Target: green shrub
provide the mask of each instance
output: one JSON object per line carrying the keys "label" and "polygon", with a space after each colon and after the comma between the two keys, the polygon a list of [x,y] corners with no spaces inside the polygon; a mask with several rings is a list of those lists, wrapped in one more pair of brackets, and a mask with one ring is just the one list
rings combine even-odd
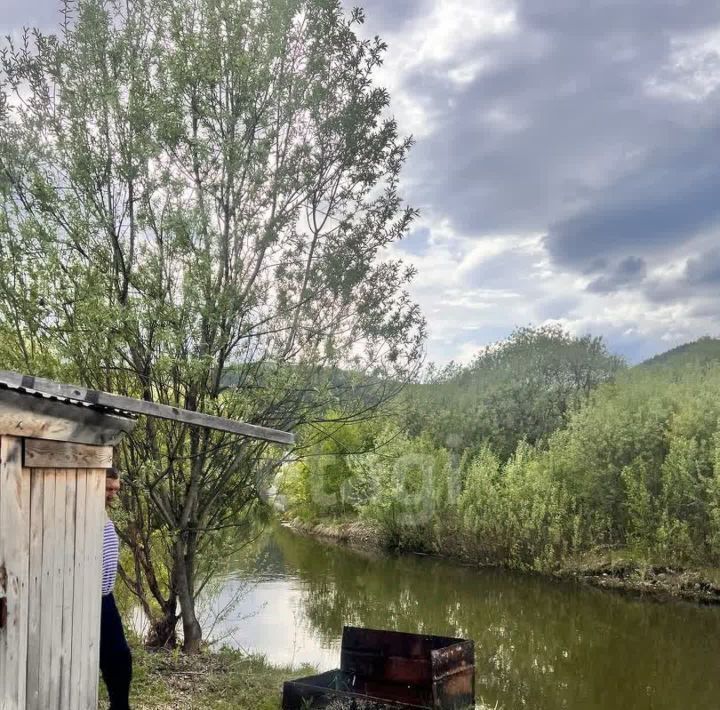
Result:
{"label": "green shrub", "polygon": [[[427,432],[412,436],[395,426],[376,435],[374,451],[344,457],[342,471],[331,479],[342,482],[342,500],[348,509],[381,527],[389,544],[402,548],[449,552],[478,562],[547,570],[561,565],[569,556],[602,547],[629,547],[649,559],[667,564],[720,565],[720,364],[681,368],[636,368],[599,387],[567,414],[567,425],[553,433],[547,442],[526,443],[521,429],[515,432],[520,442],[508,460],[492,437],[462,451],[437,446],[437,437]],[[299,507],[308,506],[312,476],[307,468],[297,468],[287,487]]]}

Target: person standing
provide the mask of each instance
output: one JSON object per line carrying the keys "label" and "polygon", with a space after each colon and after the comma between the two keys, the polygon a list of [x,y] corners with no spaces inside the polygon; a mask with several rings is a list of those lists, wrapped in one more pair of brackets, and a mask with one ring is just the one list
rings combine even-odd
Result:
{"label": "person standing", "polygon": [[[100,670],[108,691],[110,702],[110,710],[129,710],[129,693],[132,676],[132,656],[126,640],[122,623],[113,594],[119,559],[119,539],[113,523],[106,514],[103,536],[102,599],[100,641]],[[105,497],[106,511],[110,508],[120,489],[120,474],[116,468],[107,468],[106,473],[106,484]]]}

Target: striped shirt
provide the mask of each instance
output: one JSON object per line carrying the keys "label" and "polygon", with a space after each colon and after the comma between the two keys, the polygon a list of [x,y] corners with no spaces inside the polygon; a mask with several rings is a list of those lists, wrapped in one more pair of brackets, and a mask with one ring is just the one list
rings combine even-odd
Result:
{"label": "striped shirt", "polygon": [[102,596],[110,594],[113,590],[116,577],[119,559],[119,539],[113,523],[110,519],[106,519],[103,534],[103,555],[102,578]]}

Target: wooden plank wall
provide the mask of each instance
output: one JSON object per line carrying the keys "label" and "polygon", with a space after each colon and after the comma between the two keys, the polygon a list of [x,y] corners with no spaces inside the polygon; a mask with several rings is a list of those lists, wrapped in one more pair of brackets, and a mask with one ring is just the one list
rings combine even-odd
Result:
{"label": "wooden plank wall", "polygon": [[[99,673],[99,641],[102,568],[102,533],[104,522],[105,469],[31,469],[31,490],[42,495],[42,517],[31,525],[30,567],[32,580],[36,574],[40,580],[40,589],[30,596],[29,629],[38,629],[31,637],[32,655],[39,658],[37,677],[33,664],[28,664],[28,697],[34,700],[27,705],[27,710],[96,710]],[[33,548],[32,539],[37,540],[38,546]]]}
{"label": "wooden plank wall", "polygon": [[4,560],[9,573],[8,596],[8,628],[0,631],[0,710],[96,710],[99,673],[99,642],[102,566],[102,533],[104,522],[105,469],[22,468],[21,439],[2,437],[0,441],[0,561]]}
{"label": "wooden plank wall", "polygon": [[88,621],[88,633],[84,661],[87,667],[87,680],[84,686],[85,700],[80,707],[86,707],[90,710],[96,710],[98,701],[100,617],[101,609],[103,528],[105,519],[105,469],[87,469],[87,490],[85,524],[86,548],[84,586],[85,605],[84,612]]}

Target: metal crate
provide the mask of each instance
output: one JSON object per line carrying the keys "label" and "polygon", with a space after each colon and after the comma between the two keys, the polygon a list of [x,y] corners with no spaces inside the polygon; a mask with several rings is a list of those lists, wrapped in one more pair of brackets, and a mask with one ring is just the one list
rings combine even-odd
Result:
{"label": "metal crate", "polygon": [[462,639],[350,627],[345,627],[343,631],[340,668],[320,674],[285,682],[283,690],[283,710],[299,710],[331,707],[367,710],[378,708],[452,710],[466,710],[475,706],[474,670],[474,642]]}

